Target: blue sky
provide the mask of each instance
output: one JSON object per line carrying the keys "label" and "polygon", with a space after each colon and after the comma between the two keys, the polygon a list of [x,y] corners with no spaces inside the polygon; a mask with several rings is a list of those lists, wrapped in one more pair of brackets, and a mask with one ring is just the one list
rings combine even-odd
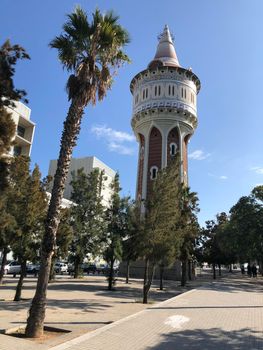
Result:
{"label": "blue sky", "polygon": [[263,0],[165,0],[161,2],[156,0],[130,1],[120,0],[96,1],[12,0],[2,0],[0,7],[0,35],[1,43],[8,37],[12,42],[21,44],[31,56],[31,61],[20,62],[17,67],[15,82],[17,87],[28,91],[29,106],[32,110],[31,118],[37,124],[31,157],[33,163],[39,164],[43,176],[47,175],[49,160],[57,158],[63,121],[69,108],[64,86],[68,76],[59,63],[55,51],[49,48],[48,44],[55,36],[60,34],[62,25],[65,20],[65,14],[70,13],[78,3],[90,14],[97,7],[104,11],[112,8],[120,17],[120,22],[130,33],[131,41],[126,50],[133,63],[119,70],[112,89],[104,101],[86,109],[78,144],[74,151],[74,157],[95,156],[119,172],[124,193],[134,195],[136,183],[137,159],[137,145],[133,137],[130,125],[132,100],[129,87],[132,77],[145,68],[155,53],[158,35],[167,23],[175,38],[175,45],[180,64],[185,68],[191,67],[201,80],[202,87],[198,97],[198,107],[199,125],[189,145],[189,176],[191,189],[197,192],[200,200],[200,223],[213,218],[219,211],[228,211],[242,195],[248,194],[255,185],[263,183],[263,121],[261,104],[263,100],[262,88],[263,74]]}

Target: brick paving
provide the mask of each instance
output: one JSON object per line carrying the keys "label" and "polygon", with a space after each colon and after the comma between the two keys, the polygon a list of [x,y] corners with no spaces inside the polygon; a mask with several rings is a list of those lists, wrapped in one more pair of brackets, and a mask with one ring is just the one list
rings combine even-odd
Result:
{"label": "brick paving", "polygon": [[263,349],[263,292],[262,283],[248,278],[240,279],[235,278],[217,282],[209,286],[204,286],[168,300],[115,323],[55,347],[51,350],[114,350],[118,349],[123,350],[189,350],[193,349],[204,350],[225,350],[229,349],[240,350],[254,350]]}

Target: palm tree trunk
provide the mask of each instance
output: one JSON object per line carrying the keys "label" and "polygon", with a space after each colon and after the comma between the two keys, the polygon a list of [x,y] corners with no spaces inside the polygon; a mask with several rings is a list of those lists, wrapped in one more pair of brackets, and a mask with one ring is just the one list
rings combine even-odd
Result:
{"label": "palm tree trunk", "polygon": [[2,284],[5,271],[4,270],[7,260],[8,248],[5,247],[2,252],[2,260],[0,272],[0,284]]}
{"label": "palm tree trunk", "polygon": [[60,205],[62,201],[64,188],[68,173],[73,150],[73,148],[76,144],[78,133],[79,135],[81,121],[83,114],[85,105],[80,98],[74,98],[70,106],[67,117],[64,123],[64,127],[61,140],[60,152],[56,172],[54,179],[54,183],[45,226],[45,232],[42,243],[41,256],[41,264],[37,284],[36,291],[29,311],[29,315],[25,332],[27,337],[40,337],[43,333],[45,314],[47,289],[51,263],[52,256],[55,248],[56,234],[59,222]]}
{"label": "palm tree trunk", "polygon": [[130,267],[130,260],[127,260],[126,269],[126,284],[130,283],[129,282]]}
{"label": "palm tree trunk", "polygon": [[24,279],[26,276],[26,262],[24,259],[21,263],[21,269],[20,276],[16,289],[15,298],[14,296],[14,301],[19,301],[21,300],[21,296],[23,284]]}

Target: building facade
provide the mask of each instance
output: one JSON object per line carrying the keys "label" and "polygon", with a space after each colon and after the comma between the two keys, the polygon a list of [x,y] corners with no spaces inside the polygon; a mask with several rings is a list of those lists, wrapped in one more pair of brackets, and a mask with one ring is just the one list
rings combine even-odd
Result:
{"label": "building facade", "polygon": [[[86,157],[84,158],[72,158],[71,160],[70,167],[68,175],[65,186],[64,195],[63,194],[64,199],[69,200],[71,199],[72,186],[69,184],[72,180],[72,173],[73,171],[77,172],[77,170],[83,168],[85,173],[85,174],[89,174],[93,170],[97,168],[98,169],[105,172],[106,179],[104,182],[104,186],[102,190],[102,202],[104,206],[108,205],[112,192],[110,188],[110,185],[115,176],[116,172],[108,166],[101,161],[95,157]],[[57,160],[51,160],[50,162],[48,174],[53,177],[54,177],[56,171],[57,165]],[[51,187],[52,189],[52,182]]]}
{"label": "building facade", "polygon": [[132,127],[137,139],[139,143],[138,166],[136,196],[137,201],[145,200],[150,187],[150,182],[156,178],[159,169],[166,167],[173,156],[179,151],[181,167],[180,171],[182,180],[185,184],[188,184],[188,166],[187,145],[197,126],[197,95],[200,89],[200,82],[197,76],[193,73],[191,68],[187,69],[180,66],[175,49],[174,44],[168,26],[166,26],[159,38],[159,42],[155,56],[146,69],[138,73],[132,80],[130,85],[130,89],[133,96]]}
{"label": "building facade", "polygon": [[35,124],[30,119],[31,109],[26,106],[21,102],[15,101],[15,107],[7,107],[8,112],[11,113],[14,122],[16,126],[15,145],[11,148],[10,155],[15,156],[21,155],[30,156],[34,136]]}

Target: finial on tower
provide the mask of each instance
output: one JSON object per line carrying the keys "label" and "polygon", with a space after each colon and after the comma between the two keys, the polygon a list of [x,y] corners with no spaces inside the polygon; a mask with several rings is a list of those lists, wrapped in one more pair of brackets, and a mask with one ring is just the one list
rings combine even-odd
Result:
{"label": "finial on tower", "polygon": [[163,66],[175,66],[180,67],[180,66],[176,53],[174,45],[172,36],[170,33],[168,25],[165,25],[163,32],[158,37],[159,41],[154,59],[150,62],[149,67],[153,65],[152,64],[156,63],[158,66],[158,63],[162,65]]}

